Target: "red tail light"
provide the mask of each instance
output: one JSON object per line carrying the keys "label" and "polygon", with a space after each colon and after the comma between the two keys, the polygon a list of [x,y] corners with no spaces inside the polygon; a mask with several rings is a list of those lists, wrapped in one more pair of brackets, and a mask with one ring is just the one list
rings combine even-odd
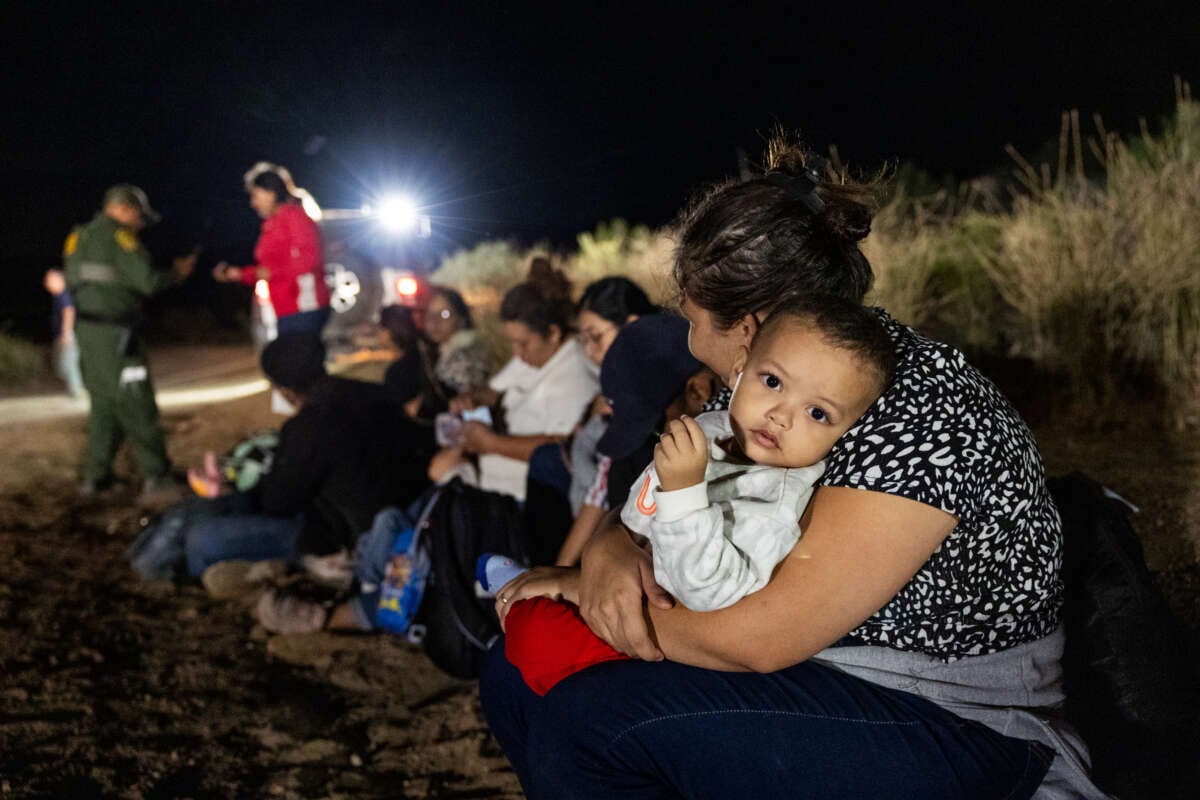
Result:
{"label": "red tail light", "polygon": [[403,298],[411,298],[417,296],[419,289],[419,285],[417,280],[412,277],[402,277],[396,280],[396,291],[399,296]]}

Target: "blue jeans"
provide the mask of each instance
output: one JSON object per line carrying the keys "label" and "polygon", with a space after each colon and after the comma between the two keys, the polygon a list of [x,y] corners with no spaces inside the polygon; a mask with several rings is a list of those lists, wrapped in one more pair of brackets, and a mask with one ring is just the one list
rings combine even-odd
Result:
{"label": "blue jeans", "polygon": [[716,672],[669,662],[617,661],[594,666],[565,679],[542,698],[531,691],[505,657],[502,639],[490,651],[479,680],[484,714],[531,800],[582,798],[687,798],[691,800],[742,798],[1028,798],[1037,789],[1053,756],[1043,745],[1008,737],[959,717],[918,696],[880,687],[810,661],[770,674]]}
{"label": "blue jeans", "polygon": [[56,374],[66,385],[68,395],[73,398],[78,397],[83,391],[83,381],[80,368],[79,349],[76,341],[73,337],[65,343],[57,340],[54,346],[54,357]]}
{"label": "blue jeans", "polygon": [[376,514],[371,529],[360,536],[356,543],[354,563],[354,575],[358,583],[358,591],[348,602],[359,626],[365,630],[375,630],[381,592],[380,588],[386,577],[387,567],[396,540],[402,530],[413,527],[415,518],[420,512],[419,500],[406,512],[394,507],[386,507]]}
{"label": "blue jeans", "polygon": [[320,333],[332,313],[328,306],[314,310],[294,313],[280,317],[277,321],[277,334],[281,336],[286,334],[297,333]]}
{"label": "blue jeans", "polygon": [[563,458],[563,448],[561,444],[551,443],[539,446],[532,451],[529,461],[528,480],[537,481],[557,491],[566,497],[570,488],[571,474]]}
{"label": "blue jeans", "polygon": [[197,578],[211,565],[221,561],[238,559],[252,561],[292,558],[303,522],[302,516],[290,517],[275,517],[251,513],[235,513],[196,520],[188,527],[185,546],[188,574]]}

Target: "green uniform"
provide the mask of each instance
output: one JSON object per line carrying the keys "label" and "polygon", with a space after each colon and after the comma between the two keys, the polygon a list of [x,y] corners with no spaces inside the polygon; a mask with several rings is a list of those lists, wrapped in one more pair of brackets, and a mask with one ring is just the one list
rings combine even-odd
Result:
{"label": "green uniform", "polygon": [[140,334],[141,306],[146,297],[174,283],[174,274],[153,269],[149,255],[134,232],[101,212],[92,221],[73,230],[64,246],[65,276],[77,307],[76,333],[85,385],[91,401],[84,477],[101,482],[112,477],[112,464],[117,451],[125,436],[133,443],[143,478],[157,478],[166,474],[169,466],[163,433]]}

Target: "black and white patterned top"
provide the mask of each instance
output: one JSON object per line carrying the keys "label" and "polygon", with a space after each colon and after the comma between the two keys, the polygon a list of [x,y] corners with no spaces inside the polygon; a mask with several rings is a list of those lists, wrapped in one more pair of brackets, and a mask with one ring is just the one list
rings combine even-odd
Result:
{"label": "black and white patterned top", "polygon": [[1040,455],[1029,428],[995,386],[968,364],[958,350],[923,337],[875,309],[896,345],[897,367],[892,385],[831,451],[822,484],[885,492],[935,507],[956,516],[960,522],[922,568],[891,601],[850,634],[849,642],[922,652],[947,661],[999,651],[1049,635],[1060,623],[1062,546],[1061,521],[1047,489]]}
{"label": "black and white patterned top", "polygon": [[723,386],[717,391],[702,405],[701,412],[724,411],[728,410],[732,396],[732,390],[727,386]]}

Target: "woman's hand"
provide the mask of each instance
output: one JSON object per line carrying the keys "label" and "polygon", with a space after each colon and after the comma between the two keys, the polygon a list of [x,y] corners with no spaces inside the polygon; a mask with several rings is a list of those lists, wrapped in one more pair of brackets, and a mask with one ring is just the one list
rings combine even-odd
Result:
{"label": "woman's hand", "polygon": [[643,599],[657,607],[665,609],[672,607],[675,601],[655,582],[650,554],[635,545],[615,514],[611,514],[600,526],[583,551],[578,603],[583,617],[593,631],[618,651],[639,659],[651,661],[663,660],[663,654],[652,637],[647,622]]}
{"label": "woman's hand", "polygon": [[463,461],[462,448],[441,448],[431,459],[427,472],[429,479],[436,483],[440,482],[447,473]]}
{"label": "woman's hand", "polygon": [[467,421],[463,423],[462,436],[462,447],[465,451],[480,454],[486,454],[494,451],[497,434],[488,426],[478,421]]}
{"label": "woman's hand", "polygon": [[226,261],[221,261],[213,267],[212,276],[219,282],[239,282],[241,279],[241,269],[234,266],[230,266]]}
{"label": "woman's hand", "polygon": [[579,594],[579,570],[574,568],[552,567],[536,567],[523,573],[501,587],[496,597],[495,607],[502,629],[505,629],[505,622],[508,612],[514,603],[524,599],[543,596],[578,604]]}

